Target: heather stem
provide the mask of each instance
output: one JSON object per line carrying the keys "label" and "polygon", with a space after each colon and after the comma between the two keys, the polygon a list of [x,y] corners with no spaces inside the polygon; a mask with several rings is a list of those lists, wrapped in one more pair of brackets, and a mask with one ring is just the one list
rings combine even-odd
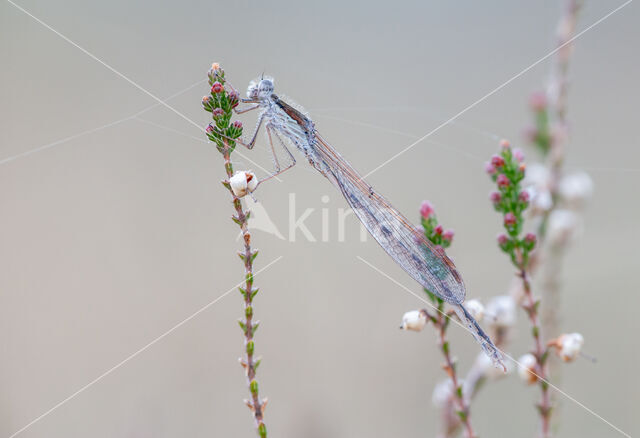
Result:
{"label": "heather stem", "polygon": [[535,373],[541,389],[541,400],[538,408],[541,420],[541,434],[542,438],[548,438],[550,433],[551,402],[548,382],[548,375],[546,367],[546,361],[548,352],[541,338],[539,319],[539,302],[534,299],[532,292],[530,280],[527,272],[525,263],[519,263],[519,275],[522,280],[525,297],[525,302],[523,306],[528,315],[532,330],[531,332],[534,339],[534,354],[536,361]]}
{"label": "heather stem", "polygon": [[[566,142],[568,137],[567,106],[569,84],[568,73],[573,44],[566,44],[574,35],[579,12],[582,5],[582,0],[566,0],[565,11],[558,25],[557,41],[558,47],[562,47],[556,57],[555,67],[550,80],[549,95],[550,108],[555,119],[556,128],[559,133],[552,145],[549,161],[550,177],[550,189],[553,205],[551,209],[543,216],[540,228],[543,232],[546,230],[550,214],[556,207],[559,199],[558,190],[560,181],[563,175],[563,166]],[[549,333],[556,333],[558,329],[558,319],[557,310],[560,306],[560,277],[562,260],[564,253],[563,248],[552,248],[546,245],[543,250],[544,265],[542,271],[542,282],[545,305],[541,312],[541,319],[542,325]],[[539,237],[544,240],[544,234]]]}
{"label": "heather stem", "polygon": [[203,97],[202,102],[204,110],[210,112],[214,123],[210,123],[205,130],[207,137],[215,144],[218,151],[223,155],[225,172],[227,179],[222,182],[232,196],[232,201],[236,214],[231,218],[240,227],[244,243],[243,250],[238,252],[238,256],[243,261],[245,270],[245,278],[244,287],[238,287],[244,298],[244,320],[238,320],[245,339],[245,357],[240,359],[240,363],[245,370],[250,396],[245,402],[253,414],[258,435],[262,438],[267,437],[267,431],[263,419],[267,399],[261,400],[259,396],[259,387],[256,378],[256,370],[261,360],[254,357],[255,348],[254,339],[255,332],[258,327],[258,322],[254,321],[253,304],[253,299],[259,290],[253,288],[253,262],[258,252],[251,250],[251,237],[248,227],[249,211],[244,210],[239,197],[245,194],[234,181],[234,177],[245,176],[245,184],[248,183],[250,174],[244,171],[235,176],[230,156],[236,145],[235,139],[239,138],[242,134],[242,123],[238,121],[231,122],[233,110],[239,104],[239,96],[235,90],[228,92],[225,87],[225,74],[218,63],[213,63],[207,74],[211,89],[209,94]]}
{"label": "heather stem", "polygon": [[444,303],[439,302],[437,316],[434,322],[438,332],[438,343],[445,360],[443,367],[453,383],[453,396],[457,409],[458,416],[465,430],[465,436],[468,438],[474,438],[475,436],[470,419],[470,412],[469,405],[463,394],[463,389],[459,382],[455,362],[452,358],[450,351],[449,343],[446,337],[446,332],[449,322],[450,316],[444,314]]}
{"label": "heather stem", "polygon": [[[248,226],[249,211],[244,211],[240,199],[228,188],[233,198],[233,203],[236,213],[234,220],[240,227],[243,236],[244,248],[239,254],[244,263],[245,273],[245,286],[240,289],[244,298],[245,320],[240,322],[245,339],[245,356],[240,362],[245,370],[251,399],[245,402],[253,413],[258,434],[261,438],[267,436],[266,429],[263,418],[266,401],[259,398],[259,389],[256,377],[256,369],[260,361],[254,358],[255,347],[253,337],[258,326],[253,317],[253,298],[259,289],[253,289],[253,261],[257,253],[250,248],[251,237]],[[230,147],[227,140],[223,140],[224,144],[223,154],[225,170],[228,178],[233,177],[233,166],[230,159]]]}

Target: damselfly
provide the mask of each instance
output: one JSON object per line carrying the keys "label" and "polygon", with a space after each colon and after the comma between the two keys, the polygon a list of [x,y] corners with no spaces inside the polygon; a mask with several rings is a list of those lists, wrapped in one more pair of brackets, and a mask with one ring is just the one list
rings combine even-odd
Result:
{"label": "damselfly", "polygon": [[[339,189],[364,226],[388,254],[413,278],[424,287],[451,305],[461,320],[494,363],[503,366],[501,354],[464,306],[466,291],[463,281],[451,260],[442,249],[431,244],[417,228],[369,185],[363,179],[317,131],[314,122],[301,110],[284,101],[275,94],[273,78],[261,78],[250,83],[246,98],[241,101],[253,105],[235,112],[242,113],[257,109],[261,110],[254,133],[249,141],[234,140],[250,149],[254,147],[259,129],[264,125],[275,163],[275,172],[262,181],[278,175],[294,166],[296,162],[286,143],[292,144],[304,154],[309,163]],[[282,169],[275,152],[274,138],[289,157],[290,163]]]}

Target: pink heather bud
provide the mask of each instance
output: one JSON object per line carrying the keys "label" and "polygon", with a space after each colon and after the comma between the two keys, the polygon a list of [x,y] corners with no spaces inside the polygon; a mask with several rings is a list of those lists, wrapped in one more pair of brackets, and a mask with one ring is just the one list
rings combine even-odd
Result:
{"label": "pink heather bud", "polygon": [[212,110],[212,114],[214,118],[222,116],[224,113],[224,111],[220,108],[216,108]]}
{"label": "pink heather bud", "polygon": [[210,96],[205,96],[202,98],[202,102],[204,106],[205,105],[208,104],[210,100]]}
{"label": "pink heather bud", "polygon": [[509,212],[505,214],[504,219],[504,225],[507,226],[512,226],[516,224],[517,219],[515,215],[511,212]]}
{"label": "pink heather bud", "polygon": [[435,234],[438,235],[442,235],[444,230],[443,229],[442,225],[437,225],[434,229]]}
{"label": "pink heather bud", "polygon": [[517,148],[513,150],[513,154],[515,158],[518,162],[523,162],[525,158],[523,151],[520,149]]}
{"label": "pink heather bud", "polygon": [[242,129],[243,126],[241,121],[236,120],[236,121],[233,122],[233,127],[235,127],[237,129]]}
{"label": "pink heather bud", "polygon": [[490,195],[490,199],[493,204],[498,204],[501,200],[501,194],[498,192],[492,192]]}
{"label": "pink heather bud", "polygon": [[211,93],[217,94],[223,91],[223,87],[221,83],[216,81],[213,85],[211,89]]}
{"label": "pink heather bud", "polygon": [[518,196],[518,199],[523,202],[529,202],[530,197],[529,193],[525,190],[524,190],[520,192]]}
{"label": "pink heather bud", "polygon": [[454,234],[454,230],[450,229],[447,230],[443,232],[443,239],[448,242],[450,242],[453,240]]}
{"label": "pink heather bud", "polygon": [[505,139],[502,139],[500,142],[500,147],[503,149],[509,149],[511,146],[509,141]]}
{"label": "pink heather bud", "polygon": [[497,178],[497,186],[503,188],[503,187],[507,187],[510,185],[510,181],[506,175],[502,174],[499,174]]}
{"label": "pink heather bud", "polygon": [[501,247],[506,245],[507,244],[509,240],[507,236],[504,234],[499,234],[497,237],[497,241],[498,243]]}
{"label": "pink heather bud", "polygon": [[524,173],[526,169],[526,165],[523,161],[522,163],[520,163],[518,168],[520,172]]}
{"label": "pink heather bud", "polygon": [[214,130],[213,126],[210,124],[209,124],[206,129],[207,134],[208,133],[212,133]]}
{"label": "pink heather bud", "polygon": [[525,242],[529,243],[530,244],[535,244],[537,239],[536,235],[532,233],[527,233],[524,238]]}
{"label": "pink heather bud", "polygon": [[505,162],[502,156],[494,155],[491,159],[491,163],[495,168],[499,168],[503,166],[505,163]]}
{"label": "pink heather bud", "polygon": [[427,219],[434,215],[434,209],[432,205],[429,201],[425,200],[421,205],[420,212],[421,217],[425,219]]}
{"label": "pink heather bud", "polygon": [[232,108],[238,107],[239,99],[238,93],[234,90],[228,94],[229,100],[231,104]]}
{"label": "pink heather bud", "polygon": [[490,175],[492,175],[496,173],[496,169],[492,163],[489,162],[485,164],[485,171]]}
{"label": "pink heather bud", "polygon": [[530,96],[529,103],[531,109],[537,112],[544,111],[547,106],[547,95],[543,92],[535,92]]}

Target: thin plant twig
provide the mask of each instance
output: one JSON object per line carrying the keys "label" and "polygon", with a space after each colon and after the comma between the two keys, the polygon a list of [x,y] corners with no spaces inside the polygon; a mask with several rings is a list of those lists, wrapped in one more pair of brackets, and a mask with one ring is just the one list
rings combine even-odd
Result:
{"label": "thin plant twig", "polygon": [[[552,207],[542,215],[540,227],[540,241],[545,243],[539,252],[541,265],[541,275],[542,295],[546,301],[541,310],[541,325],[549,332],[558,332],[559,318],[557,312],[560,306],[560,280],[562,263],[565,252],[566,245],[546,245],[546,234],[551,213],[558,208],[561,201],[560,190],[560,183],[563,178],[565,151],[569,135],[569,130],[567,118],[567,107],[569,83],[568,74],[571,54],[573,50],[573,44],[567,44],[574,36],[579,12],[583,2],[579,0],[567,0],[564,9],[564,14],[559,21],[557,33],[557,45],[562,48],[557,54],[547,92],[549,117],[555,123],[551,129],[550,136],[553,140],[550,145],[547,165],[549,169],[549,190],[552,201]],[[534,263],[539,260],[536,256]]]}
{"label": "thin plant twig", "polygon": [[[454,411],[457,416],[457,422],[453,415],[444,421],[445,435],[449,435],[450,431],[454,431],[460,424],[464,427],[466,438],[475,438],[475,434],[471,423],[469,401],[463,394],[463,386],[457,374],[456,362],[451,354],[449,342],[446,335],[451,318],[456,314],[452,311],[445,312],[444,301],[428,290],[424,289],[436,310],[436,315],[430,314],[427,309],[405,313],[402,329],[421,330],[425,322],[430,321],[436,330],[438,346],[444,358],[445,362],[442,366],[450,380],[450,393],[448,388],[447,401],[452,400],[455,405]],[[447,248],[451,245],[454,235],[454,230],[446,230],[438,223],[433,206],[429,201],[423,201],[420,210],[421,220],[425,237],[439,249]]]}
{"label": "thin plant twig", "polygon": [[523,306],[528,316],[531,326],[531,331],[534,342],[534,356],[536,360],[535,374],[539,377],[539,385],[541,389],[541,400],[538,406],[541,419],[541,434],[543,438],[550,437],[550,432],[551,402],[549,388],[547,381],[549,377],[546,363],[548,355],[548,349],[541,338],[541,330],[539,320],[539,301],[536,301],[533,295],[530,280],[525,263],[521,263],[520,270],[518,274],[522,281],[524,290],[525,300]]}
{"label": "thin plant twig", "polygon": [[463,426],[466,438],[473,438],[476,436],[473,430],[470,419],[470,409],[469,404],[470,400],[466,399],[463,394],[463,387],[457,374],[457,367],[455,361],[452,357],[450,351],[450,344],[446,337],[446,332],[450,319],[455,313],[449,314],[445,317],[443,311],[443,306],[441,303],[434,324],[438,332],[438,344],[445,360],[443,368],[450,378],[454,389],[453,399],[457,408],[456,412]]}
{"label": "thin plant twig", "polygon": [[530,369],[526,370],[531,384],[538,381],[541,389],[541,400],[538,406],[541,422],[541,434],[543,438],[549,438],[550,428],[551,403],[548,384],[548,371],[546,365],[546,360],[548,356],[548,349],[542,339],[541,330],[539,322],[539,311],[540,301],[535,299],[533,295],[529,274],[531,254],[537,243],[537,236],[529,232],[523,236],[524,212],[529,205],[530,197],[529,193],[521,188],[521,183],[525,176],[526,166],[524,162],[524,156],[521,151],[512,149],[509,142],[502,140],[500,153],[493,156],[486,169],[491,178],[496,184],[498,190],[492,193],[490,197],[495,210],[502,214],[505,233],[498,236],[498,244],[502,251],[510,257],[512,264],[518,269],[518,275],[522,282],[524,297],[522,305],[529,318],[534,345],[533,356],[535,363]]}
{"label": "thin plant twig", "polygon": [[[223,183],[231,195],[235,214],[232,219],[240,228],[243,238],[243,249],[237,253],[243,263],[245,272],[245,279],[244,286],[239,288],[244,300],[244,319],[238,320],[244,336],[244,356],[239,361],[245,372],[250,395],[250,399],[245,400],[245,404],[249,407],[253,415],[257,432],[261,438],[265,438],[267,434],[266,426],[264,422],[264,411],[267,403],[267,399],[260,399],[258,382],[256,376],[256,372],[261,360],[255,356],[255,346],[254,335],[259,325],[259,321],[254,320],[253,300],[259,289],[254,287],[253,263],[258,254],[258,250],[253,250],[251,246],[251,236],[248,226],[250,211],[244,209],[239,195],[234,188],[232,181],[235,175],[231,158],[231,154],[236,146],[235,140],[242,135],[242,124],[237,121],[230,124],[233,109],[237,106],[239,100],[235,91],[228,92],[224,87],[225,81],[224,72],[217,64],[213,64],[208,74],[211,87],[211,94],[203,98],[204,109],[212,113],[215,124],[210,124],[206,130],[208,138],[214,142],[223,156],[225,173],[227,178]],[[246,182],[246,172],[241,172]]]}

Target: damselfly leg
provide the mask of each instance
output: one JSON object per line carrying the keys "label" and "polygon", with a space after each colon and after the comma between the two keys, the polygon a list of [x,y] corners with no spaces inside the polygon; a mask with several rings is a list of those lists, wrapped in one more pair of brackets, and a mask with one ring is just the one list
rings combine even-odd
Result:
{"label": "damselfly leg", "polygon": [[259,106],[258,104],[254,104],[256,105],[240,109],[237,107],[233,109],[236,114],[241,114],[246,113],[252,110],[259,108]]}
{"label": "damselfly leg", "polygon": [[[241,114],[250,111],[259,107],[259,105],[255,105],[255,106],[240,110],[239,110],[235,107],[234,110],[237,114]],[[239,98],[240,102],[245,103],[252,103],[259,104],[257,103],[259,102],[254,99],[244,98]],[[227,80],[226,83],[231,89],[231,90],[237,94],[239,94],[238,90]]]}
{"label": "damselfly leg", "polygon": [[[295,166],[296,162],[295,158],[291,152],[277,133],[268,126],[267,125],[266,130],[270,145],[273,156],[274,164],[275,166],[274,173],[264,178],[258,182],[257,187],[264,182],[283,173],[291,168]],[[281,169],[277,156],[273,142],[272,135],[275,136],[278,141],[284,150],[287,154],[290,160],[289,165],[283,169]]]}
{"label": "damselfly leg", "polygon": [[[261,183],[277,176],[292,168],[296,163],[296,159],[279,135],[271,128],[267,125],[266,130],[273,158],[274,166],[274,172],[259,181],[256,187],[260,185]],[[283,170],[281,167],[274,147],[272,135],[276,137],[282,148],[283,148],[290,160],[290,163]],[[254,147],[261,124],[264,117],[262,115],[259,120],[255,131],[250,142],[246,143],[239,139],[233,139],[223,134],[219,133],[217,134],[228,140],[234,141],[250,149]]]}
{"label": "damselfly leg", "polygon": [[244,146],[251,151],[255,145],[255,144],[259,130],[263,122],[265,117],[263,112],[258,119],[255,130],[251,137],[251,140],[248,142],[241,138],[235,139],[231,139],[221,134],[224,137],[234,141]]}

